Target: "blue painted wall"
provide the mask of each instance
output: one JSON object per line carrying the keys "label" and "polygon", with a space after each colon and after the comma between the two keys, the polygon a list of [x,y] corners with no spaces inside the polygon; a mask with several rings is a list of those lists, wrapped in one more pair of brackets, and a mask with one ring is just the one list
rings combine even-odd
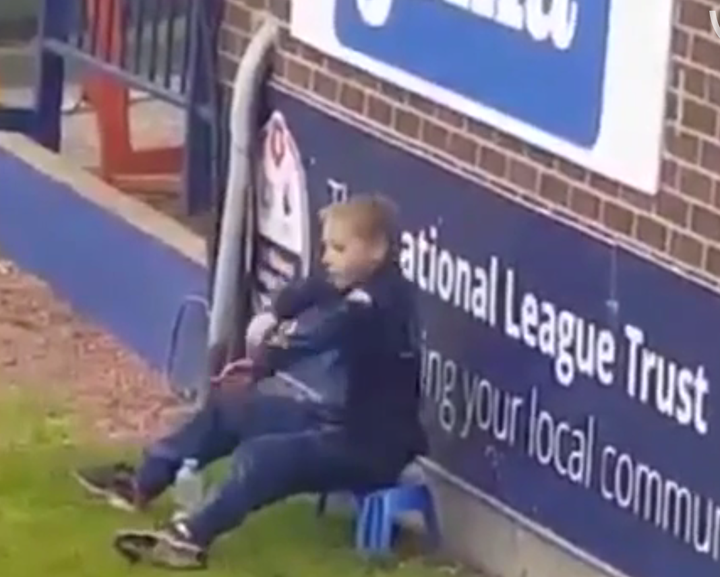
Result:
{"label": "blue painted wall", "polygon": [[380,141],[293,98],[275,92],[273,104],[283,112],[302,152],[313,209],[329,201],[339,182],[351,191],[382,191],[401,205],[403,237],[401,260],[408,276],[420,287],[427,336],[425,392],[435,460],[450,474],[599,560],[635,577],[715,576],[720,556],[720,459],[715,457],[720,440],[715,383],[719,382],[720,297],[652,263],[511,202],[496,193]]}
{"label": "blue painted wall", "polygon": [[204,294],[206,278],[205,270],[152,237],[80,196],[65,185],[37,172],[24,162],[0,149],[0,251],[24,269],[49,282],[55,291],[78,311],[107,329],[131,347],[155,369],[164,369],[172,324],[180,306],[187,294]]}

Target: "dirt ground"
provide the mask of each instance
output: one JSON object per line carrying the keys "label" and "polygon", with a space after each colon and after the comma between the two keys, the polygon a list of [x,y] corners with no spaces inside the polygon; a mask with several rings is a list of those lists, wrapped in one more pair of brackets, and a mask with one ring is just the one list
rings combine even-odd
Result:
{"label": "dirt ground", "polygon": [[41,395],[46,391],[71,404],[96,432],[109,440],[121,442],[141,441],[161,433],[179,416],[183,409],[170,394],[161,377],[148,370],[141,360],[127,351],[114,339],[90,323],[78,318],[68,306],[55,297],[44,283],[20,271],[9,261],[0,259],[0,387],[11,385],[31,388]]}
{"label": "dirt ground", "polygon": [[[88,321],[78,318],[66,304],[57,299],[43,282],[24,273],[0,255],[0,386],[15,385],[37,389],[40,394],[48,389],[66,399],[91,422],[96,431],[109,439],[121,441],[140,441],[156,435],[167,428],[186,408],[178,404],[170,394],[160,375],[153,374],[139,358],[125,350],[121,344]],[[139,145],[179,142],[181,128],[177,113],[157,103],[147,102],[135,106],[134,120]],[[69,116],[64,123],[63,155],[78,166],[91,166],[97,158],[96,141],[92,117],[88,113]],[[150,204],[170,214],[177,212],[174,196],[149,192],[143,197]]]}

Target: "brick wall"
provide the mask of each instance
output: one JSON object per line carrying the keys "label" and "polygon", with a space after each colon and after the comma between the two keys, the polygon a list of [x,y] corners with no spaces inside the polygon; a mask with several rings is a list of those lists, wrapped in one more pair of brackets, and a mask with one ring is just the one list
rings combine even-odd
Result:
{"label": "brick wall", "polygon": [[[277,80],[302,93],[311,93],[319,100],[348,113],[363,116],[365,122],[381,130],[391,127],[392,135],[485,180],[511,191],[522,201],[541,206],[615,238],[683,268],[695,277],[720,285],[720,41],[711,31],[708,12],[719,0],[676,0],[672,49],[670,86],[668,86],[661,186],[655,197],[642,194],[556,157],[505,134],[361,72],[294,41],[284,32],[276,67]],[[290,0],[228,0],[220,48],[224,81],[232,78],[238,60],[261,13],[269,11],[287,23]]]}

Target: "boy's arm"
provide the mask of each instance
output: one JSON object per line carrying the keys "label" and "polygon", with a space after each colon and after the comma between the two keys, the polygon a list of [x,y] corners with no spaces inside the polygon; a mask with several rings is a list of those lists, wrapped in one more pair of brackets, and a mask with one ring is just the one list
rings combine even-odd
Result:
{"label": "boy's arm", "polygon": [[376,312],[372,298],[367,291],[356,289],[346,295],[311,332],[295,332],[295,321],[288,321],[279,327],[266,343],[262,363],[274,371],[281,371],[298,359],[317,354],[332,348],[340,348],[347,345],[348,341],[372,338],[370,327],[373,316]]}
{"label": "boy's arm", "polygon": [[281,321],[291,319],[297,316],[305,310],[315,305],[320,304],[334,297],[340,296],[338,290],[325,279],[319,276],[314,275],[309,277],[292,282],[282,289],[273,300],[272,311],[276,318]]}

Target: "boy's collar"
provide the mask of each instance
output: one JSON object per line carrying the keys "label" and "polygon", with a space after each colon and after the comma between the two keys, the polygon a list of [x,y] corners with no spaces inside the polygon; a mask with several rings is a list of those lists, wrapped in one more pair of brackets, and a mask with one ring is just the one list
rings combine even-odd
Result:
{"label": "boy's collar", "polygon": [[355,289],[371,286],[383,278],[385,278],[388,273],[394,271],[398,265],[398,260],[391,255],[388,255],[364,280],[354,283],[342,291],[344,295]]}

